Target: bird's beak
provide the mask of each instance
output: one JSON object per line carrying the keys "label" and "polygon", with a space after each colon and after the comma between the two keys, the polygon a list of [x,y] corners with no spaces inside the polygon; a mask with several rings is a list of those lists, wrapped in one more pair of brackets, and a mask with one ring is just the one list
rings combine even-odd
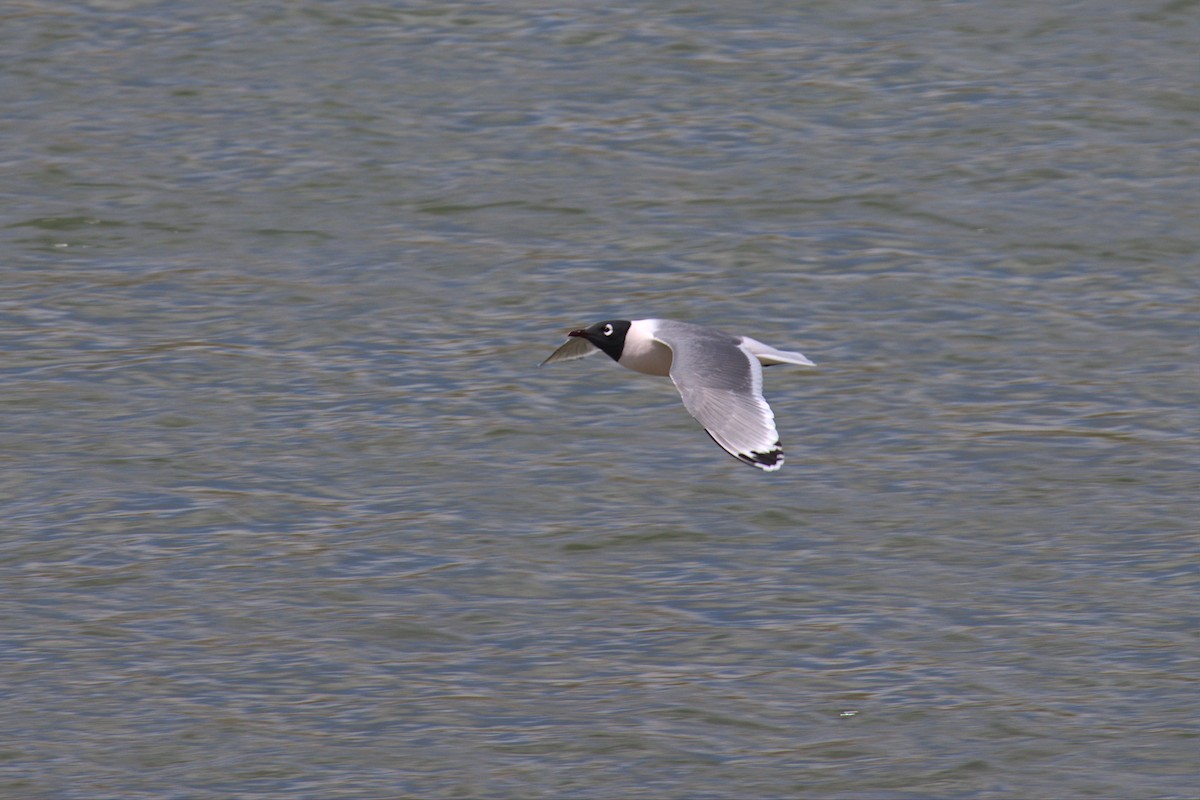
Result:
{"label": "bird's beak", "polygon": [[568,333],[568,337],[586,337],[588,333],[584,330],[573,330]]}

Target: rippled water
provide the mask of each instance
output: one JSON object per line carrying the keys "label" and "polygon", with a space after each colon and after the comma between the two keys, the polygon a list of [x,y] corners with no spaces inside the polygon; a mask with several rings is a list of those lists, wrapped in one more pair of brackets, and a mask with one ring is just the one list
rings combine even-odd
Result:
{"label": "rippled water", "polygon": [[[23,2],[3,13],[0,338],[2,706],[0,796],[19,798],[417,797],[520,798],[1194,798],[1200,685],[1197,543],[1200,262],[1194,3],[769,3],[738,9],[669,2],[637,5]],[[812,356],[819,370],[769,369],[765,381],[790,461],[770,476],[727,458],[687,416],[669,382],[629,374],[602,358],[536,369],[570,326],[615,316],[663,316],[710,323]]]}

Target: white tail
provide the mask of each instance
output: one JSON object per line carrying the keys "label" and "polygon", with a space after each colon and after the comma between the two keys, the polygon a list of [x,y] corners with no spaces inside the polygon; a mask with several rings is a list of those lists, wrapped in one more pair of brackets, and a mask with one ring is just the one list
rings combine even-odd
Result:
{"label": "white tail", "polygon": [[769,365],[774,364],[789,364],[803,366],[816,366],[816,364],[799,352],[782,351],[748,337],[742,337],[742,346],[757,358],[763,364]]}

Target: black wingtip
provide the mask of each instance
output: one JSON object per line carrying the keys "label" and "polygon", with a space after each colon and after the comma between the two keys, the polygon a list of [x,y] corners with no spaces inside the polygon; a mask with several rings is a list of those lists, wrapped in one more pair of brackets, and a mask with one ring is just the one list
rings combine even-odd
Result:
{"label": "black wingtip", "polygon": [[784,464],[784,455],[780,441],[776,441],[771,450],[767,451],[753,451],[747,454],[736,454],[737,458],[743,462],[767,471],[773,471],[779,469]]}
{"label": "black wingtip", "polygon": [[744,463],[766,471],[774,471],[780,469],[785,462],[781,441],[777,440],[769,451],[752,451],[748,453],[733,452],[725,448],[710,432],[706,430],[707,435],[733,457]]}

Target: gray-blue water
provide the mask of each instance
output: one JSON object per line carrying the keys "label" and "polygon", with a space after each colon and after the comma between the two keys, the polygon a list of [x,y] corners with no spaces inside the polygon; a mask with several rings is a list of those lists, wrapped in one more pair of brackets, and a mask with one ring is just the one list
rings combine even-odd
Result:
{"label": "gray-blue water", "polygon": [[[0,10],[0,499],[0,797],[27,800],[207,798],[1054,798],[1193,798],[1200,794],[1200,445],[1200,117],[1196,2],[585,3],[23,2]],[[789,460],[767,475],[726,457],[685,412],[670,382],[623,371],[604,357],[536,369],[572,325],[646,315],[705,322],[810,355],[820,369],[770,368],[765,381]]]}

